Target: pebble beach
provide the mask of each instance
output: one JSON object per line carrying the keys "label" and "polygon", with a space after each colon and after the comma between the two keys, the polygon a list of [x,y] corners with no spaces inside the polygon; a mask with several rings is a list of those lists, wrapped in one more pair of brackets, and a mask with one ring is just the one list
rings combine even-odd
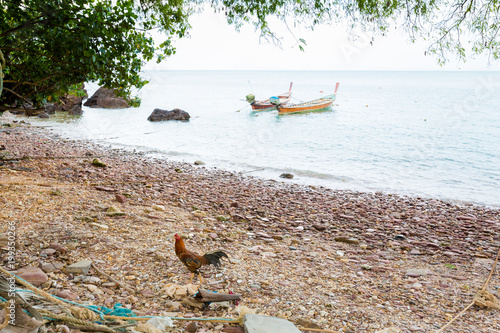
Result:
{"label": "pebble beach", "polygon": [[[217,317],[236,318],[238,307],[244,306],[256,313],[287,319],[299,327],[344,332],[382,332],[392,327],[395,332],[436,332],[472,302],[474,295],[485,286],[500,248],[500,210],[493,207],[379,193],[366,193],[295,184],[286,180],[267,180],[243,174],[150,157],[146,155],[97,145],[89,141],[66,140],[46,129],[10,121],[0,128],[0,187],[0,236],[6,234],[9,223],[15,221],[18,246],[16,252],[16,270],[25,267],[41,267],[48,279],[39,287],[50,293],[64,295],[75,302],[110,307],[118,303],[141,315],[181,317]],[[191,276],[174,254],[174,233],[182,234],[188,248],[199,253],[222,249],[230,256],[217,271],[210,267],[203,271],[203,289],[241,294],[240,302],[202,308],[187,302],[188,294],[170,292],[172,285],[185,286]],[[448,327],[444,332],[500,332],[500,311],[474,305]],[[89,260],[115,280],[126,283],[134,293],[91,269],[88,275],[98,278],[88,282],[80,282],[64,268],[81,260]],[[227,331],[229,324],[197,322],[196,327],[185,321],[176,321],[171,331],[218,332]],[[500,277],[497,266],[486,286],[489,293],[500,299]],[[56,243],[65,251],[51,251]]]}

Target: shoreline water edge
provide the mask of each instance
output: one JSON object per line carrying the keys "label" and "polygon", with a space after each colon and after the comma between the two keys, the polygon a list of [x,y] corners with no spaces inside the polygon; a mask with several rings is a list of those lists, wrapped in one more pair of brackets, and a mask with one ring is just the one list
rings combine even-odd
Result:
{"label": "shoreline water edge", "polygon": [[[0,234],[8,232],[15,220],[17,238],[16,267],[41,264],[48,258],[39,254],[48,244],[57,243],[71,250],[66,257],[52,259],[69,263],[91,258],[117,278],[126,280],[141,291],[138,296],[100,285],[101,293],[72,281],[62,270],[51,271],[48,275],[85,301],[110,307],[118,302],[141,314],[160,315],[166,311],[193,316],[230,316],[231,309],[206,310],[196,309],[165,296],[164,284],[186,282],[186,272],[173,255],[173,232],[185,235],[190,245],[200,251],[221,248],[231,257],[220,274],[206,273],[213,283],[206,287],[240,293],[243,299],[241,303],[263,314],[285,318],[293,322],[348,332],[372,332],[391,326],[399,327],[403,332],[417,331],[430,332],[444,325],[470,302],[475,291],[482,287],[500,246],[500,209],[470,204],[457,204],[435,199],[331,189],[263,179],[181,162],[175,162],[118,149],[111,149],[89,142],[64,139],[48,130],[16,122],[0,127],[0,143],[3,149],[0,170],[2,205]],[[492,332],[500,330],[500,319],[497,312],[474,308],[451,326],[453,332]],[[492,293],[498,297],[500,277],[494,273],[490,282]],[[202,332],[220,332],[225,325],[202,324]]]}

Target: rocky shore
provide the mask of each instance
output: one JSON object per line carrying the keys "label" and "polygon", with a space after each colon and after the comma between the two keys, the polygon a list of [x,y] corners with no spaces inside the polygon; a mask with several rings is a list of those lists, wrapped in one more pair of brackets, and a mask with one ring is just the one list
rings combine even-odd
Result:
{"label": "rocky shore", "polygon": [[[15,267],[41,267],[49,278],[40,286],[53,294],[63,293],[77,302],[111,307],[119,303],[139,314],[208,317],[235,317],[234,305],[199,308],[182,301],[182,295],[169,295],[164,287],[173,284],[185,285],[189,279],[189,273],[176,257],[173,248],[173,233],[185,235],[187,247],[200,253],[221,249],[231,257],[220,270],[206,269],[204,289],[237,293],[243,296],[239,303],[262,314],[285,318],[298,326],[327,329],[343,332],[377,332],[392,327],[402,332],[435,332],[468,305],[487,279],[500,247],[500,210],[488,207],[377,193],[363,193],[292,184],[287,181],[264,180],[225,171],[207,169],[203,166],[151,158],[140,154],[98,146],[89,142],[64,140],[47,130],[16,122],[0,128],[1,161],[0,234],[6,234],[8,222],[15,221],[18,245]],[[445,332],[500,332],[500,311],[474,306],[448,327]],[[114,279],[128,284],[136,293],[127,290],[91,269],[87,275],[97,277],[80,283],[65,267],[82,260],[89,260]],[[189,331],[218,332],[228,329],[226,324],[200,323]],[[499,298],[500,278],[497,267],[488,286],[488,291]],[[190,324],[177,321],[175,330],[182,331]],[[55,244],[65,251],[50,251]],[[2,254],[4,268],[7,255]]]}

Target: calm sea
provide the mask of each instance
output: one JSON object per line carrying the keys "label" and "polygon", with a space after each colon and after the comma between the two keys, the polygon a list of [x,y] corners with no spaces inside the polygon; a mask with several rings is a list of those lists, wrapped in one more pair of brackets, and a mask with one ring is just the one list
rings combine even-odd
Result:
{"label": "calm sea", "polygon": [[[48,120],[36,120],[37,124],[49,126],[66,137],[89,139],[126,148],[142,150],[171,159],[193,162],[200,159],[209,168],[219,168],[277,180],[282,172],[295,174],[294,182],[360,191],[376,191],[481,204],[498,207],[500,203],[500,72],[388,72],[322,71],[158,71],[144,73],[151,82],[138,93],[143,101],[140,108],[122,110],[84,109],[84,115],[70,117],[60,114]],[[294,102],[309,100],[332,93],[336,82],[340,82],[336,103],[331,111],[279,116],[275,111],[253,114],[244,99],[251,92],[261,100],[288,90],[289,82],[293,82]],[[190,122],[151,123],[146,120],[154,108],[170,109],[181,108],[191,114]],[[87,88],[91,94],[98,87],[90,84]]]}

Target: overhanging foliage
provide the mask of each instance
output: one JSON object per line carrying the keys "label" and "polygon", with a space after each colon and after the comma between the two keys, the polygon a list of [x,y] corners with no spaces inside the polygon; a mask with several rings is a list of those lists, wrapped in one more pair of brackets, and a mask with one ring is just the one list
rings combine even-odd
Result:
{"label": "overhanging foliage", "polygon": [[[500,26],[500,0],[494,0],[338,0],[283,0],[277,1],[255,0],[186,0],[75,0],[30,0],[18,1],[0,0],[0,50],[5,57],[4,78],[4,88],[0,98],[0,111],[19,107],[28,104],[32,107],[40,107],[47,101],[67,92],[80,82],[97,81],[99,85],[118,89],[122,95],[129,96],[132,87],[141,88],[147,82],[139,76],[144,63],[156,57],[159,62],[176,52],[172,40],[185,36],[189,28],[188,17],[200,6],[207,5],[226,14],[228,23],[238,28],[245,24],[253,24],[264,36],[279,41],[268,26],[268,18],[272,15],[284,20],[291,18],[311,28],[318,24],[342,22],[376,32],[384,33],[391,27],[403,27],[411,40],[422,38],[429,42],[429,52],[436,55],[438,62],[444,63],[452,54],[465,61],[468,54],[488,53],[490,59],[498,59],[500,55],[500,41],[498,37]],[[156,46],[150,32],[159,28],[166,39]],[[298,42],[301,49],[305,42],[301,38]]]}

